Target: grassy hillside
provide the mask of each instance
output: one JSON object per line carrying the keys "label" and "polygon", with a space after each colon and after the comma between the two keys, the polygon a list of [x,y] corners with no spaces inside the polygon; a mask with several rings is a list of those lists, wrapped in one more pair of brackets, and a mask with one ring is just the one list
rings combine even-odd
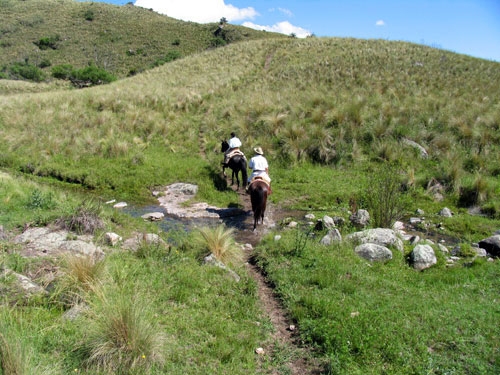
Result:
{"label": "grassy hillside", "polygon": [[[137,76],[107,86],[75,92],[57,92],[0,98],[3,110],[0,130],[3,153],[0,163],[3,167],[78,184],[87,188],[127,195],[141,195],[152,185],[183,179],[214,185],[208,174],[191,173],[198,168],[217,168],[220,139],[234,129],[244,141],[243,149],[249,154],[256,144],[263,146],[270,161],[277,188],[275,199],[296,207],[320,208],[338,198],[345,202],[354,195],[360,200],[367,172],[378,168],[382,162],[396,163],[402,170],[405,185],[427,205],[430,201],[425,192],[430,183],[437,181],[443,186],[450,204],[456,207],[482,206],[491,217],[497,217],[500,210],[498,195],[500,166],[499,98],[497,89],[500,78],[499,64],[408,43],[398,42],[311,38],[304,40],[264,40],[240,43],[190,56]],[[301,189],[308,183],[302,175],[305,169],[317,181],[317,194],[306,194]],[[428,158],[421,158],[416,148],[408,145],[408,139],[427,149]],[[187,165],[179,169],[176,164],[180,158]],[[332,182],[327,176],[345,176]],[[303,167],[305,163],[312,166],[313,171]],[[209,196],[214,187],[205,190]]]}
{"label": "grassy hillside", "polygon": [[[454,236],[464,260],[449,268],[441,252],[436,267],[417,273],[407,265],[408,246],[387,264],[369,264],[357,256],[347,241],[325,248],[307,227],[284,231],[278,244],[271,233],[255,254],[299,329],[301,341],[313,347],[326,373],[347,374],[498,373],[498,310],[495,304],[500,263],[468,258],[472,243],[490,235],[500,227],[500,96],[500,64],[404,42],[329,38],[291,39],[252,40],[198,53],[105,86],[71,91],[44,87],[45,92],[0,95],[0,167],[9,172],[1,180],[0,224],[8,228],[47,224],[75,209],[75,199],[82,194],[99,202],[115,199],[138,203],[151,200],[150,188],[179,181],[199,184],[198,199],[221,205],[238,205],[238,196],[220,183],[220,140],[235,130],[243,141],[243,151],[249,156],[253,146],[262,145],[269,160],[273,187],[272,201],[276,206],[347,218],[354,206],[374,213],[382,206],[377,194],[398,183],[388,202],[405,201],[405,217],[423,208],[427,226],[419,229]],[[256,285],[239,265],[236,269],[245,276],[240,284],[228,280],[227,273],[200,265],[199,258],[208,248],[194,239],[194,233],[160,233],[164,236],[177,236],[169,247],[146,246],[137,253],[110,252],[102,266],[105,271],[97,281],[101,288],[77,289],[78,295],[90,305],[90,313],[74,322],[59,320],[65,307],[55,297],[25,302],[23,310],[1,307],[2,350],[32,369],[53,369],[51,374],[100,369],[102,373],[139,368],[146,373],[196,374],[209,368],[212,373],[291,373],[284,364],[296,354],[276,343],[268,356],[255,358],[254,349],[272,338],[269,322],[261,315],[256,300]],[[142,346],[105,350],[109,342],[102,332],[113,334],[111,310],[140,323],[136,332],[151,340]],[[17,246],[2,242],[2,263],[17,271],[36,275],[41,266],[16,254]],[[120,233],[146,229],[130,219],[107,212],[106,228]],[[436,214],[445,205],[454,211],[451,219]],[[356,229],[347,224],[340,228],[343,236]],[[56,280],[58,286],[75,285],[63,280]],[[18,340],[29,352],[19,353]],[[432,193],[437,186],[442,200]],[[99,343],[104,351],[92,351]]]}
{"label": "grassy hillside", "polygon": [[219,24],[201,24],[180,21],[134,5],[116,6],[95,2],[81,2],[73,0],[30,0],[26,1],[2,0],[0,4],[0,70],[6,70],[11,64],[28,62],[49,73],[53,66],[64,64],[70,64],[76,68],[82,68],[91,63],[120,77],[135,74],[173,57],[184,57],[229,42],[272,37],[283,37],[283,35],[258,31],[234,25],[226,25],[224,29],[224,38],[217,39],[215,32],[218,28]]}

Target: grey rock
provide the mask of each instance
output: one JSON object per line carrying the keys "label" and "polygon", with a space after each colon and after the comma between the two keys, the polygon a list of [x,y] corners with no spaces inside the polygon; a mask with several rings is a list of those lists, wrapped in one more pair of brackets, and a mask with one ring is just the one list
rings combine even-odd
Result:
{"label": "grey rock", "polygon": [[354,251],[358,255],[367,260],[372,261],[387,261],[392,259],[392,253],[387,247],[379,245],[372,243],[366,243],[357,246]]}
{"label": "grey rock", "polygon": [[378,245],[387,247],[392,246],[398,250],[402,252],[404,249],[403,242],[399,235],[395,231],[391,229],[381,228],[375,228],[349,234],[346,238],[349,240],[359,244],[368,243],[373,243]]}
{"label": "grey rock", "polygon": [[430,245],[422,244],[418,244],[420,245],[416,245],[410,255],[410,261],[415,269],[420,271],[429,268],[437,263],[437,259],[435,255],[434,250]]}

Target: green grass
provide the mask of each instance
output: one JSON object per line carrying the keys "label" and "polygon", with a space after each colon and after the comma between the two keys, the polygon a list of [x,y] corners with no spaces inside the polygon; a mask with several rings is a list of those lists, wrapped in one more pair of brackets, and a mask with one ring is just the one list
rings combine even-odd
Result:
{"label": "green grass", "polygon": [[477,260],[469,268],[459,264],[449,268],[440,265],[424,272],[415,272],[405,261],[403,256],[395,251],[393,260],[385,264],[370,263],[356,256],[352,248],[346,245],[322,246],[318,244],[319,238],[309,240],[299,256],[292,249],[296,248],[297,236],[292,232],[284,232],[280,241],[276,243],[271,238],[259,246],[258,259],[294,321],[299,325],[302,340],[316,348],[319,354],[328,360],[331,374],[419,374],[474,373],[495,374],[500,368],[498,360],[499,348],[497,343],[500,332],[495,322],[498,317],[498,309],[491,302],[497,298],[498,288],[491,283],[500,273],[498,262],[491,263]]}
{"label": "green grass", "polygon": [[[135,233],[159,232],[158,228],[110,209],[104,202],[114,199],[135,204],[155,202],[152,191],[176,181],[198,184],[199,192],[195,199],[224,207],[239,204],[238,195],[226,187],[220,176],[220,140],[234,130],[244,142],[242,149],[248,156],[254,146],[264,147],[274,185],[271,203],[280,208],[348,218],[352,207],[374,209],[373,193],[384,186],[374,186],[374,176],[383,177],[388,163],[397,166],[401,196],[409,200],[403,220],[424,209],[428,234],[434,231],[454,237],[462,244],[464,256],[471,255],[471,244],[491,235],[500,225],[500,147],[499,64],[405,42],[333,38],[291,39],[235,27],[234,32],[244,33],[228,46],[211,50],[211,26],[181,22],[135,7],[61,1],[19,1],[0,0],[1,31],[0,64],[48,58],[52,64],[68,62],[77,67],[86,66],[88,52],[100,68],[105,65],[122,79],[108,85],[76,91],[54,82],[36,84],[0,80],[0,204],[0,225],[17,232],[26,225],[66,224],[75,229],[102,220],[93,237],[101,245],[103,231],[114,231],[125,237]],[[142,245],[136,254],[108,248],[100,288],[79,289],[92,310],[73,321],[61,317],[72,302],[62,304],[49,297],[24,300],[13,289],[11,279],[2,278],[1,326],[11,330],[13,338],[26,337],[21,351],[7,342],[13,363],[27,362],[27,373],[41,373],[53,367],[53,373],[128,371],[177,374],[220,373],[271,373],[286,362],[287,348],[262,361],[255,357],[254,350],[270,339],[271,325],[258,306],[256,285],[242,266],[232,268],[242,279],[237,283],[224,269],[200,264],[199,256],[213,245],[199,243],[191,233],[159,233],[168,245]],[[409,268],[402,253],[386,264],[369,264],[356,256],[347,244],[322,248],[304,232],[290,231],[277,243],[268,239],[258,248],[258,259],[298,326],[302,341],[313,347],[330,372],[344,374],[498,373],[497,295],[498,263],[467,259],[448,269],[441,254],[437,266],[420,274]],[[0,264],[38,276],[45,263],[21,258],[18,245],[0,241]],[[127,327],[152,339],[149,353],[140,345],[133,349],[118,345],[98,327]],[[21,54],[43,38],[56,41],[57,49],[37,50],[37,56]],[[147,67],[172,50],[181,50],[182,58],[153,69]],[[435,199],[427,187],[436,182],[442,185],[443,201]],[[113,326],[110,311],[121,306],[123,321]],[[404,140],[409,139],[426,148],[427,160]],[[88,348],[98,341],[112,351],[93,352]],[[453,218],[444,218],[437,214],[445,206],[453,210]],[[483,215],[470,215],[469,205],[478,205]],[[348,224],[339,229],[345,235],[355,230]],[[142,73],[124,79],[132,71]]]}
{"label": "green grass", "polygon": [[[185,57],[214,47],[214,33],[218,27],[218,23],[202,24],[177,20],[144,8],[130,5],[118,6],[96,2],[67,0],[34,0],[23,2],[12,0],[1,0],[0,5],[0,17],[2,21],[0,28],[0,72],[16,63],[29,63],[36,67],[40,65],[50,78],[53,66],[68,64],[77,69],[85,68],[89,64],[93,64],[112,73],[121,78],[142,72],[169,60],[169,56]],[[226,42],[232,43],[237,41],[263,38],[285,38],[281,34],[264,32],[229,24],[224,28]],[[51,47],[45,48],[49,41]]]}

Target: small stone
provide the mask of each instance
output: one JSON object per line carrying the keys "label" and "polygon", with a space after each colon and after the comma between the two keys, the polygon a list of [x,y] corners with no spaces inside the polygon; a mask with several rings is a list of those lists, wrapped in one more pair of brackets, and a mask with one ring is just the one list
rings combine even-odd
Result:
{"label": "small stone", "polygon": [[288,330],[291,331],[295,331],[296,328],[295,325],[294,326],[293,324],[289,326]]}
{"label": "small stone", "polygon": [[259,355],[263,355],[265,352],[263,348],[261,347],[260,347],[256,349],[255,352],[255,353]]}
{"label": "small stone", "polygon": [[127,206],[127,203],[125,202],[118,202],[120,203],[116,203],[113,207],[114,208],[123,208]]}

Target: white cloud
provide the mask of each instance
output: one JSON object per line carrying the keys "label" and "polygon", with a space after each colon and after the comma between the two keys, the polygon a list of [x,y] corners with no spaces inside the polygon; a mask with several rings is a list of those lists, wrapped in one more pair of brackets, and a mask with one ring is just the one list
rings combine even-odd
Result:
{"label": "white cloud", "polygon": [[254,8],[250,7],[246,8],[237,8],[230,4],[225,4],[225,0],[136,0],[134,5],[153,10],[159,13],[164,14],[170,17],[187,21],[191,21],[200,23],[217,22],[224,16],[229,22],[238,21],[246,19],[252,19],[258,15]]}
{"label": "white cloud", "polygon": [[283,21],[275,24],[271,26],[258,25],[251,22],[245,22],[242,24],[243,26],[258,30],[263,30],[267,31],[280,33],[288,35],[293,34],[300,38],[304,38],[312,34],[310,31],[293,25],[287,21]]}
{"label": "white cloud", "polygon": [[379,20],[377,21],[376,21],[375,25],[378,26],[385,26],[385,22],[383,20]]}
{"label": "white cloud", "polygon": [[293,17],[293,14],[291,10],[285,8],[281,8],[279,7],[277,8],[270,8],[269,7],[268,12],[272,13],[277,11],[283,14],[288,17]]}

